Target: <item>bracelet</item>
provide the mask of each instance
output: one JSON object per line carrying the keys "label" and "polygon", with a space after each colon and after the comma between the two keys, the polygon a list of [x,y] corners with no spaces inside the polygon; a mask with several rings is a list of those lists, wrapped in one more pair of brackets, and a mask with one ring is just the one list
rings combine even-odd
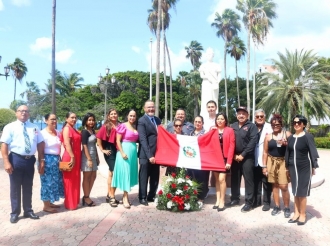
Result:
{"label": "bracelet", "polygon": [[45,159],[41,159],[40,161],[45,161]]}

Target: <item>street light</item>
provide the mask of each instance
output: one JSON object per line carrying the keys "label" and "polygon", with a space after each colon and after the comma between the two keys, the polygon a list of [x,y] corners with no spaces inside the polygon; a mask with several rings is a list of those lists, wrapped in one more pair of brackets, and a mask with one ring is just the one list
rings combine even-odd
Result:
{"label": "street light", "polygon": [[[103,82],[103,78],[101,74],[100,74],[98,78],[99,78],[100,87],[101,91],[104,91],[104,99],[105,103],[104,112],[104,121],[106,120],[107,110],[107,95],[108,81],[108,77],[110,70],[108,67],[105,70],[106,75],[106,79],[105,82]],[[116,80],[114,76],[112,76],[111,80],[112,84],[114,84]]]}
{"label": "street light", "polygon": [[149,100],[152,100],[152,38],[150,38],[150,55],[151,53],[150,58],[150,80],[149,91],[150,89],[149,96]]}
{"label": "street light", "polygon": [[[7,77],[9,76],[10,69],[8,65],[4,67],[4,74],[1,74],[0,72],[0,76],[5,76],[7,81]],[[0,64],[1,62],[2,56],[0,56]]]}

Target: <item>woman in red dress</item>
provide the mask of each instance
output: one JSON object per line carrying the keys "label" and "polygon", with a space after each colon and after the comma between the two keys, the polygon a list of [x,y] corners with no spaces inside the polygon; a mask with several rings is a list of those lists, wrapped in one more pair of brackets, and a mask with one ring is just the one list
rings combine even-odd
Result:
{"label": "woman in red dress", "polygon": [[62,161],[70,161],[73,165],[72,171],[63,171],[63,177],[65,198],[64,204],[66,209],[73,210],[77,209],[80,199],[80,183],[81,175],[80,177],[81,154],[81,136],[79,132],[73,128],[76,123],[77,118],[75,113],[70,112],[66,114],[66,122],[64,123],[61,138],[65,150],[62,157]]}

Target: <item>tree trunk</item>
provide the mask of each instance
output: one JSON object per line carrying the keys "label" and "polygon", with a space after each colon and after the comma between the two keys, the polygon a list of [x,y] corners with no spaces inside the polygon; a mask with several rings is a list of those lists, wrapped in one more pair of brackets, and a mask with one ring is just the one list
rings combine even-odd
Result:
{"label": "tree trunk", "polygon": [[228,117],[228,102],[227,87],[226,71],[226,51],[227,43],[227,39],[225,40],[224,55],[224,71],[225,87],[225,93],[226,109],[226,114]]}
{"label": "tree trunk", "polygon": [[[247,49],[247,74],[246,83],[247,99],[247,108],[249,115],[250,113],[250,98],[249,83],[250,67],[250,44],[251,28],[251,23],[249,26],[248,32]],[[249,117],[250,119],[250,116]]]}
{"label": "tree trunk", "polygon": [[235,57],[235,64],[236,72],[236,76],[237,90],[237,95],[238,103],[238,107],[240,107],[240,102],[239,87],[238,76],[237,61]]}
{"label": "tree trunk", "polygon": [[16,98],[16,84],[17,80],[15,77],[14,88],[14,102]]}
{"label": "tree trunk", "polygon": [[157,40],[157,47],[156,66],[156,84],[155,103],[155,115],[158,116],[159,116],[159,94],[160,80],[159,82],[160,76],[160,41],[161,23],[161,17],[162,7],[161,5],[162,1],[158,1],[158,5],[157,22],[157,30],[156,34]]}
{"label": "tree trunk", "polygon": [[165,38],[165,42],[167,54],[169,66],[170,74],[170,119],[172,122],[173,118],[173,108],[172,91],[172,72],[170,56],[168,47],[166,37]]}
{"label": "tree trunk", "polygon": [[164,22],[164,18],[162,18],[162,23],[163,41],[163,64],[164,68],[163,72],[164,78],[164,84],[165,108],[165,116],[164,114],[165,122],[165,126],[167,126],[168,118],[168,114],[167,116],[168,111],[167,98],[167,91],[166,74],[166,61],[165,44],[165,37]]}
{"label": "tree trunk", "polygon": [[194,118],[198,115],[199,115],[198,99],[198,96],[196,95],[194,95],[194,100],[195,104],[194,111]]}
{"label": "tree trunk", "polygon": [[55,76],[55,36],[56,18],[56,0],[53,0],[53,7],[52,26],[52,113],[55,114],[56,114],[56,97]]}

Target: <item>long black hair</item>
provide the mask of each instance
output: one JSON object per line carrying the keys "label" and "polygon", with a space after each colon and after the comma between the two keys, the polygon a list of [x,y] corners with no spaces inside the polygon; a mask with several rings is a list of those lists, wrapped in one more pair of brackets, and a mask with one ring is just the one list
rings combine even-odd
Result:
{"label": "long black hair", "polygon": [[[82,126],[85,127],[86,127],[86,124],[89,118],[92,117],[93,117],[93,118],[95,122],[95,115],[93,113],[89,113],[89,111],[83,118],[82,122]],[[94,127],[92,129],[93,133],[94,131],[95,124]]]}

